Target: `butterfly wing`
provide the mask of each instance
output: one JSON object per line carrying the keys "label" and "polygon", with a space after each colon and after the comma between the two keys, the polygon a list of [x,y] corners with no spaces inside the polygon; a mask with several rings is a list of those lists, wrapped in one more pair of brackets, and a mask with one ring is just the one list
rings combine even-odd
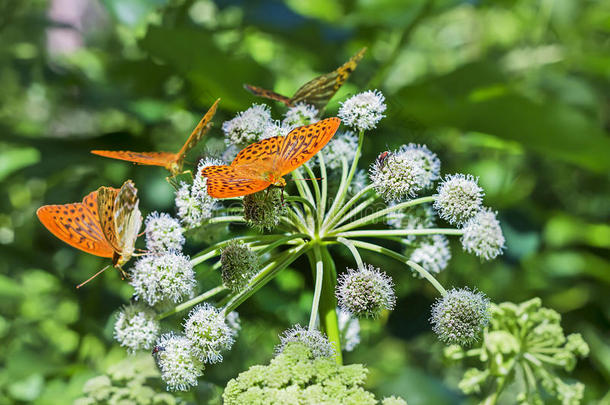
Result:
{"label": "butterfly wing", "polygon": [[334,71],[317,77],[308,82],[299,88],[290,100],[292,105],[302,102],[313,105],[321,112],[326,106],[330,100],[355,69],[367,50],[367,47],[363,48],[345,63]]}
{"label": "butterfly wing", "polygon": [[99,223],[97,205],[97,190],[89,194],[83,199],[82,203],[77,203],[58,205],[48,205],[41,207],[37,210],[37,215],[42,224],[54,235],[66,243],[76,248],[91,254],[102,257],[112,257],[114,252],[113,248],[106,240]]}
{"label": "butterfly wing", "polygon": [[226,198],[242,196],[254,193],[263,190],[268,187],[271,183],[261,178],[260,174],[255,170],[251,170],[247,167],[238,167],[222,165],[223,166],[209,166],[202,169],[201,175],[207,178],[207,191],[210,196],[216,198]]}
{"label": "butterfly wing", "polygon": [[276,166],[276,170],[279,176],[284,176],[300,166],[306,162],[323,148],[335,134],[341,122],[339,118],[331,117],[309,125],[296,128],[289,133],[283,141]]}
{"label": "butterfly wing", "polygon": [[253,94],[257,96],[270,99],[281,102],[287,106],[293,106],[290,98],[279,94],[272,91],[268,90],[258,87],[246,84],[244,84],[244,88]]}
{"label": "butterfly wing", "polygon": [[120,248],[121,257],[118,264],[121,265],[129,260],[133,254],[137,237],[142,223],[142,217],[139,208],[139,200],[137,196],[137,190],[131,180],[127,180],[118,192],[114,201],[113,210],[113,218],[117,241]]}
{"label": "butterfly wing", "polygon": [[119,189],[104,186],[97,189],[97,194],[98,216],[102,231],[105,238],[109,244],[117,254],[121,254],[122,249],[118,240],[114,218],[114,204],[119,191]]}
{"label": "butterfly wing", "polygon": [[168,152],[142,152],[122,151],[92,150],[91,153],[97,155],[110,158],[132,162],[145,165],[149,165],[160,166],[168,168],[171,164],[177,160],[177,154]]}
{"label": "butterfly wing", "polygon": [[217,99],[214,104],[210,108],[195,128],[185,143],[177,154],[177,162],[180,167],[187,153],[193,148],[194,148],[207,132],[209,130],[211,121],[216,112],[218,104],[221,99]]}

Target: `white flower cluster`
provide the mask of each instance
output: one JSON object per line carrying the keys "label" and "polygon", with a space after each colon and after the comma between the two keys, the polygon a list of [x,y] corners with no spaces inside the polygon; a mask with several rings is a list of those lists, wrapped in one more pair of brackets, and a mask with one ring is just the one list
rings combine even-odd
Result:
{"label": "white flower cluster", "polygon": [[505,245],[505,241],[500,224],[496,217],[496,213],[488,208],[483,208],[470,219],[463,227],[464,232],[461,239],[462,245],[465,250],[478,256],[485,260],[491,260],[502,254]]}
{"label": "white flower cluster", "polygon": [[192,355],[192,342],[187,338],[182,336],[169,333],[162,336],[155,347],[155,356],[157,364],[161,372],[161,376],[167,385],[167,390],[176,390],[185,391],[192,387],[197,386],[199,377],[203,375],[204,365],[197,357]]}
{"label": "white flower cluster", "polygon": [[358,131],[369,130],[375,128],[377,124],[385,115],[383,114],[386,109],[385,98],[379,90],[369,91],[358,94],[341,103],[341,106],[337,115],[342,120],[343,124]]}
{"label": "white flower cluster", "polygon": [[358,147],[358,136],[349,130],[335,135],[322,150],[321,153],[323,156],[327,169],[340,169],[342,166],[342,160],[345,158],[349,165],[354,158]]}
{"label": "white flower cluster", "polygon": [[410,144],[402,146],[397,153],[409,160],[416,162],[420,169],[418,183],[421,188],[424,189],[430,188],[433,184],[440,176],[440,159],[424,145],[419,145],[411,143]]}
{"label": "white flower cluster", "polygon": [[145,222],[146,246],[149,252],[163,252],[169,250],[181,251],[185,241],[183,234],[184,230],[178,220],[165,213],[154,212],[149,214]]}
{"label": "white flower cluster", "polygon": [[483,190],[478,184],[478,179],[470,175],[455,174],[446,176],[438,187],[434,203],[434,207],[438,212],[440,217],[452,224],[461,225],[480,211],[482,206]]}
{"label": "white flower cluster", "polygon": [[128,352],[133,353],[138,350],[145,349],[151,349],[156,341],[160,331],[160,326],[157,320],[155,311],[141,303],[137,302],[123,307],[118,314],[114,327],[114,337],[121,345],[127,348]]}
{"label": "white flower cluster", "polygon": [[187,297],[191,296],[196,283],[192,266],[188,257],[180,253],[173,251],[169,251],[159,255],[147,255],[139,259],[131,271],[131,275],[130,284],[134,287],[136,299],[145,301],[148,305],[153,306],[159,303],[178,302]]}
{"label": "white flower cluster", "polygon": [[270,109],[267,105],[261,104],[253,104],[250,108],[237,114],[232,120],[226,121],[222,124],[222,129],[226,137],[225,141],[227,145],[237,145],[244,146],[257,141],[265,137],[265,133],[273,123],[272,121]]}
{"label": "white flower cluster", "polygon": [[[436,234],[423,238],[412,252],[410,256],[410,260],[418,264],[427,270],[434,273],[438,273],[447,267],[451,258],[451,253],[448,240],[445,236]],[[418,271],[413,274],[419,276]]]}
{"label": "white flower cluster", "polygon": [[185,336],[192,342],[192,353],[205,363],[215,363],[223,361],[221,351],[228,350],[233,346],[236,330],[228,325],[223,314],[209,304],[205,303],[192,309],[184,325]]}
{"label": "white flower cluster", "polygon": [[275,350],[278,356],[284,349],[289,342],[300,342],[307,346],[311,350],[313,357],[334,357],[336,353],[335,349],[326,336],[320,331],[318,329],[308,330],[297,324],[292,328],[285,331],[280,337],[280,343]]}
{"label": "white flower cluster", "polygon": [[362,268],[356,270],[347,268],[347,271],[339,276],[335,292],[338,302],[339,307],[343,310],[357,317],[371,317],[375,318],[379,316],[383,310],[389,310],[393,309],[396,302],[392,279],[379,269],[371,265],[366,265]]}
{"label": "white flower cluster", "polygon": [[288,127],[295,127],[312,124],[318,121],[317,117],[319,112],[314,106],[301,102],[290,108],[289,108],[284,117],[282,124]]}
{"label": "white flower cluster", "polygon": [[218,159],[207,158],[200,162],[192,184],[182,182],[180,188],[176,193],[175,202],[178,216],[183,224],[190,229],[200,226],[205,220],[210,218],[217,207],[216,201],[207,194],[207,179],[200,175],[202,168],[214,165],[222,165],[225,163]]}

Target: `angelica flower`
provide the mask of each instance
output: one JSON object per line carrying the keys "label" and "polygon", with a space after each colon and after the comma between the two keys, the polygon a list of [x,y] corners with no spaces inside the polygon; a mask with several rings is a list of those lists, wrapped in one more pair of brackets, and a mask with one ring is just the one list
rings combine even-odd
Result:
{"label": "angelica flower", "polygon": [[131,270],[130,277],[130,284],[134,287],[136,298],[143,300],[152,306],[158,303],[172,302],[176,303],[187,297],[191,296],[196,283],[192,266],[188,257],[180,253],[172,251],[168,251],[160,255],[147,255],[139,259]]}
{"label": "angelica flower", "polygon": [[244,196],[243,200],[244,218],[247,224],[259,230],[269,230],[278,225],[280,220],[286,209],[285,205],[282,201],[282,197],[283,189],[273,187],[266,190]]}
{"label": "angelica flower", "polygon": [[372,184],[379,195],[389,202],[411,198],[415,197],[417,192],[423,187],[422,179],[424,178],[423,173],[423,168],[418,160],[413,160],[410,154],[397,151],[388,153],[383,159],[377,159],[372,165],[369,171]]}
{"label": "angelica flower", "polygon": [[482,206],[483,189],[477,184],[478,180],[471,175],[456,174],[446,176],[438,187],[436,196],[434,203],[434,207],[438,212],[440,217],[452,224],[461,225],[476,214],[480,210]]}
{"label": "angelica flower", "polygon": [[299,325],[295,325],[294,327],[285,331],[280,337],[280,344],[275,348],[276,356],[280,355],[289,344],[293,342],[298,342],[303,344],[311,350],[312,356],[316,358],[321,357],[334,357],[336,353],[335,349],[326,336],[320,331],[316,329],[312,330],[306,329]]}
{"label": "angelica flower", "polygon": [[369,91],[358,94],[341,103],[341,106],[337,115],[342,121],[346,125],[358,131],[369,130],[375,128],[378,122],[385,116],[383,113],[386,109],[385,98],[379,90]]}
{"label": "angelica flower", "polygon": [[157,320],[155,311],[141,303],[132,303],[123,307],[118,314],[114,327],[114,338],[131,353],[141,349],[150,349],[154,344],[160,332],[160,326]]}
{"label": "angelica flower", "polygon": [[233,330],[228,326],[222,313],[208,303],[204,303],[199,305],[192,309],[184,325],[184,332],[186,337],[191,341],[192,345],[191,349],[193,354],[200,360],[206,363],[216,363],[222,361],[222,351],[230,349],[234,342],[233,336],[234,334]]}
{"label": "angelica flower", "polygon": [[334,136],[322,150],[321,153],[323,155],[326,167],[333,170],[342,168],[342,159],[345,158],[348,163],[354,159],[358,145],[358,136],[349,130],[338,134]]}
{"label": "angelica flower", "polygon": [[410,144],[402,146],[397,153],[405,157],[410,160],[417,162],[420,168],[418,183],[422,189],[426,189],[432,186],[434,181],[440,178],[440,159],[424,145],[419,145],[411,143]]}
{"label": "angelica flower", "polygon": [[319,112],[314,106],[302,102],[298,102],[294,107],[289,108],[284,117],[282,124],[286,126],[291,126],[295,127],[307,125],[317,122],[318,120],[317,116]]}
{"label": "angelica flower", "polygon": [[232,120],[223,122],[222,129],[226,137],[225,142],[227,146],[232,145],[246,145],[257,141],[263,138],[268,127],[272,120],[271,116],[270,109],[267,105],[259,104],[254,104],[248,109],[239,113]]}
{"label": "angelica flower", "polygon": [[145,223],[146,245],[149,252],[161,252],[169,250],[173,250],[180,251],[185,242],[183,234],[184,231],[178,220],[165,213],[152,212],[147,218]]}
{"label": "angelica flower", "polygon": [[168,390],[176,390],[185,391],[192,387],[197,386],[199,377],[203,375],[204,365],[197,357],[192,355],[192,344],[190,340],[183,336],[175,335],[171,333],[162,336],[155,347],[159,348],[155,354],[157,364],[160,370],[162,379],[166,384]]}
{"label": "angelica flower", "polygon": [[259,270],[259,262],[257,254],[241,241],[232,240],[222,249],[221,258],[221,262],[222,276],[224,285],[234,291],[240,291],[247,285],[250,280]]}
{"label": "angelica flower", "polygon": [[491,260],[502,254],[504,247],[505,241],[500,224],[496,217],[496,213],[487,208],[485,208],[480,211],[464,225],[463,230],[464,232],[461,238],[462,245],[465,251],[475,254],[485,260]]}
{"label": "angelica flower", "polygon": [[458,344],[464,346],[470,345],[478,340],[478,337],[489,322],[491,316],[489,309],[490,303],[488,299],[483,293],[464,288],[462,289],[450,289],[445,296],[438,299],[432,307],[431,316],[430,320],[433,326],[434,331],[442,342],[449,344]]}
{"label": "angelica flower", "polygon": [[176,193],[175,204],[178,210],[177,214],[183,224],[189,229],[201,226],[204,221],[212,217],[214,211],[218,206],[215,199],[211,197],[207,194],[207,179],[200,174],[203,168],[214,165],[221,165],[225,163],[218,159],[206,158],[199,162],[193,181],[192,185],[182,182],[180,188]]}
{"label": "angelica flower", "polygon": [[391,310],[395,304],[395,296],[393,287],[393,283],[390,277],[371,265],[365,265],[363,268],[356,270],[348,268],[346,273],[341,274],[338,279],[337,287],[335,292],[337,297],[339,306],[344,310],[358,317],[378,317],[384,309]]}
{"label": "angelica flower", "polygon": [[[410,260],[418,264],[427,270],[434,273],[438,273],[446,268],[451,258],[451,253],[448,240],[444,235],[433,235],[423,238],[412,252],[410,256]],[[419,276],[418,271],[413,273]]]}

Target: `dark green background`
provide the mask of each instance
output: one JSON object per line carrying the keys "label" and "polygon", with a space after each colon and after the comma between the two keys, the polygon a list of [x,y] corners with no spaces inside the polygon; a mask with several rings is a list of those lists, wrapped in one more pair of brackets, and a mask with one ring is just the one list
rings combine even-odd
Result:
{"label": "dark green background", "polygon": [[[131,297],[131,288],[112,270],[77,292],[74,287],[106,263],[60,243],[39,224],[34,213],[41,204],[76,201],[101,185],[119,186],[126,178],[134,179],[139,189],[143,214],[159,209],[173,213],[173,196],[162,169],[141,167],[89,155],[89,149],[176,150],[216,97],[223,98],[209,141],[189,158],[222,148],[220,124],[256,100],[241,88],[243,83],[258,84],[289,95],[303,82],[337,67],[364,45],[370,48],[365,58],[325,111],[328,116],[336,113],[339,101],[360,90],[378,88],[386,94],[389,110],[379,129],[366,135],[362,168],[372,162],[380,151],[410,142],[425,143],[442,158],[443,173],[466,172],[478,176],[486,191],[485,204],[498,209],[508,247],[503,257],[488,264],[461,252],[458,240],[452,242],[454,258],[439,280],[446,286],[476,286],[496,301],[522,301],[536,296],[561,313],[566,333],[581,332],[591,347],[591,357],[580,362],[573,376],[586,384],[586,403],[595,403],[606,394],[610,378],[610,224],[610,140],[608,136],[610,95],[610,2],[581,0],[501,1],[278,1],[176,1],[154,0],[54,1],[60,11],[71,11],[75,3],[88,5],[77,14],[78,28],[56,16],[49,1],[36,0],[0,0],[0,343],[0,403],[35,401],[42,404],[67,403],[80,394],[83,383],[126,355],[112,340],[112,313]],[[375,255],[364,258],[394,276],[400,299],[388,319],[362,322],[362,344],[344,360],[365,363],[370,369],[368,387],[379,395],[398,394],[414,404],[469,402],[455,387],[459,370],[445,367],[427,321],[435,292],[425,282],[412,278],[405,268]],[[211,398],[227,380],[252,364],[268,362],[279,332],[295,322],[306,323],[311,299],[311,281],[307,263],[299,262],[240,309],[244,330],[223,363],[208,368],[200,388],[185,398]],[[62,53],[49,38],[60,32],[81,43]],[[352,264],[345,251],[337,250],[338,269]],[[191,239],[185,250],[193,254],[204,245]],[[213,286],[217,279],[204,279],[198,288]],[[285,109],[274,104],[274,116],[280,119]]]}

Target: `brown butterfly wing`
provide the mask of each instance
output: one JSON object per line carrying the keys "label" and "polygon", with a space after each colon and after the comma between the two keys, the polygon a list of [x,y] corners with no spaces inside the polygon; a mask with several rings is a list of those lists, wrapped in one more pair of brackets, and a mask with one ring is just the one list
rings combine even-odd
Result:
{"label": "brown butterfly wing", "polygon": [[115,201],[120,189],[104,186],[97,189],[97,200],[99,221],[104,236],[116,253],[121,254],[122,248],[119,242],[115,221]]}
{"label": "brown butterfly wing", "polygon": [[106,240],[99,223],[97,205],[97,190],[86,196],[81,203],[75,203],[59,205],[48,205],[41,207],[37,210],[37,215],[42,224],[54,235],[66,243],[85,252],[102,257],[113,257],[114,249]]}
{"label": "brown butterfly wing", "polygon": [[268,187],[271,183],[261,178],[259,173],[244,168],[222,165],[224,166],[209,166],[202,169],[201,175],[207,178],[207,191],[210,196],[216,198],[226,198],[242,196],[254,193],[263,190]]}
{"label": "brown butterfly wing", "polygon": [[177,164],[182,167],[182,162],[189,151],[196,146],[199,141],[200,141],[210,128],[210,123],[216,112],[218,104],[221,99],[217,99],[214,104],[210,108],[195,128],[183,146],[177,154]]}
{"label": "brown butterfly wing", "polygon": [[253,94],[257,96],[270,99],[281,102],[287,106],[293,106],[290,98],[279,94],[272,91],[268,90],[258,87],[246,84],[244,84],[244,88]]}
{"label": "brown butterfly wing", "polygon": [[145,165],[149,165],[160,166],[168,168],[177,160],[178,156],[177,154],[168,152],[142,152],[122,151],[92,150],[91,153],[97,155],[110,158],[132,162]]}
{"label": "brown butterfly wing", "polygon": [[323,148],[335,134],[341,122],[339,118],[331,117],[309,125],[296,128],[289,133],[285,138],[282,145],[277,164],[277,169],[279,176],[283,176],[289,173],[306,162]]}
{"label": "brown butterfly wing", "polygon": [[290,100],[292,105],[302,102],[313,105],[321,112],[326,106],[330,100],[344,83],[350,75],[355,69],[367,50],[367,47],[363,48],[345,63],[334,71],[317,77],[308,82],[299,88]]}

